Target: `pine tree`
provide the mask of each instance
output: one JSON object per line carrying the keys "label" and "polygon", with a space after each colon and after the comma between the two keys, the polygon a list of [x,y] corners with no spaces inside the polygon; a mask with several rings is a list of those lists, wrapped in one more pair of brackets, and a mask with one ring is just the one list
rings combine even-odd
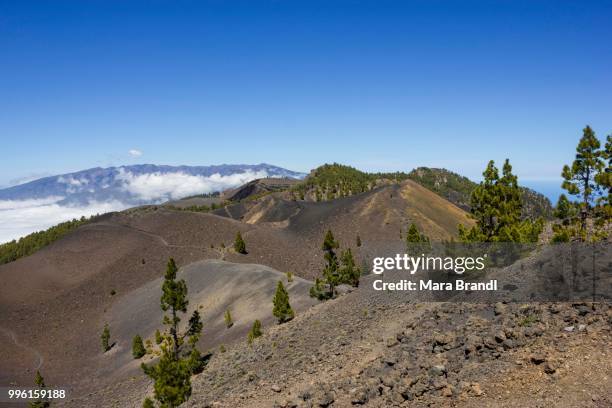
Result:
{"label": "pine tree", "polygon": [[516,177],[512,172],[512,167],[506,158],[502,171],[502,176],[497,185],[500,198],[498,205],[497,231],[496,234],[497,240],[503,242],[519,242],[524,241],[520,223],[522,206],[521,193]]}
{"label": "pine tree", "polygon": [[[178,269],[174,260],[170,258],[167,265],[160,302],[161,310],[171,313],[164,316],[164,324],[168,325],[170,334],[162,336],[161,346],[162,356],[156,363],[148,366],[142,362],[141,367],[146,375],[153,379],[154,383],[155,397],[162,407],[176,407],[187,400],[191,394],[190,376],[201,371],[204,366],[204,361],[196,346],[203,327],[199,312],[195,310],[192,314],[184,332],[179,333],[178,325],[181,320],[177,313],[186,313],[188,304],[187,298],[187,287],[184,280],[177,280],[177,273]],[[186,346],[184,338],[189,339]]]}
{"label": "pine tree", "polygon": [[323,270],[321,278],[316,278],[315,283],[310,289],[310,296],[322,300],[333,298],[336,294],[336,287],[340,284],[345,283],[357,286],[361,273],[360,269],[356,266],[352,253],[350,249],[342,252],[340,261],[335,253],[335,249],[339,248],[339,244],[335,239],[331,230],[327,230],[322,247],[326,263]]}
{"label": "pine tree", "polygon": [[242,237],[240,232],[237,232],[234,244],[234,250],[238,253],[243,254],[247,254],[246,245]]}
{"label": "pine tree", "polygon": [[327,263],[324,269],[323,274],[326,282],[329,287],[329,294],[333,297],[335,293],[335,287],[339,283],[338,260],[334,249],[339,248],[339,243],[335,240],[331,230],[328,230],[323,243],[322,248],[325,252],[324,257]]}
{"label": "pine tree", "polygon": [[459,237],[464,242],[536,242],[543,226],[542,220],[521,220],[521,212],[522,206],[521,193],[517,178],[512,172],[512,167],[506,158],[501,179],[493,161],[489,162],[483,174],[484,179],[473,191],[471,197],[471,213],[477,224],[469,229],[460,224],[459,229]]}
{"label": "pine tree", "polygon": [[248,343],[251,344],[254,340],[255,339],[259,337],[263,334],[261,329],[262,327],[261,323],[259,320],[255,320],[253,325],[251,329],[248,334]]}
{"label": "pine tree", "polygon": [[[38,398],[37,400],[29,403],[29,407],[32,408],[47,408],[51,406],[51,402],[41,398]],[[36,371],[35,382],[36,386],[40,389],[45,389],[46,387],[44,380],[44,379],[38,370]]]}
{"label": "pine tree", "polygon": [[164,312],[170,310],[170,316],[164,315],[164,324],[169,326],[170,335],[172,338],[172,349],[175,360],[179,358],[178,353],[180,345],[179,341],[178,326],[181,320],[177,314],[179,312],[186,313],[188,304],[187,295],[187,287],[185,281],[176,279],[178,269],[173,258],[170,258],[167,264],[167,269],[162,287],[161,308]]}
{"label": "pine tree", "polygon": [[111,349],[109,342],[110,340],[110,330],[108,324],[105,324],[103,331],[101,335],[101,340],[104,353],[105,352]]}
{"label": "pine tree", "polygon": [[409,228],[406,234],[406,242],[409,244],[420,243],[424,241],[424,239],[419,232],[418,229],[414,223],[412,223]]}
{"label": "pine tree", "polygon": [[198,374],[202,372],[205,366],[205,362],[200,351],[196,348],[192,348],[192,349],[186,361],[190,370],[191,374]]}
{"label": "pine tree", "polygon": [[273,315],[278,319],[278,323],[281,324],[290,320],[294,319],[294,312],[291,307],[289,301],[289,295],[284,286],[281,280],[277,285],[276,292],[273,299]]}
{"label": "pine tree", "polygon": [[575,159],[571,166],[565,165],[562,172],[563,181],[562,186],[571,195],[578,197],[580,200],[580,226],[582,235],[586,237],[587,219],[591,211],[591,207],[594,196],[598,194],[600,190],[600,186],[596,181],[597,177],[601,178],[598,174],[604,170],[604,164],[600,147],[600,142],[596,137],[594,131],[587,125],[583,130],[583,135],[577,146]]}
{"label": "pine tree", "polygon": [[155,408],[153,401],[149,398],[147,396],[143,402],[143,408]]}
{"label": "pine tree", "polygon": [[329,299],[329,294],[326,289],[324,280],[321,279],[317,277],[313,286],[310,288],[309,293],[311,297],[316,298],[319,300],[324,300]]}
{"label": "pine tree", "polygon": [[174,351],[166,344],[162,344],[162,354],[157,364],[149,366],[142,363],[141,366],[145,374],[154,380],[154,393],[155,397],[162,407],[172,408],[177,407],[186,401],[190,397],[192,389],[190,379],[192,372],[187,359],[175,359]]}
{"label": "pine tree", "polygon": [[142,357],[146,354],[146,351],[141,336],[137,335],[133,337],[132,346],[132,354],[134,358],[134,359],[138,359]]}
{"label": "pine tree", "polygon": [[339,247],[339,243],[335,240],[331,230],[328,230],[325,236],[322,246],[326,263],[322,274],[324,278],[315,281],[315,286],[311,287],[310,295],[321,300],[334,297],[335,293],[335,288],[339,283],[339,268],[337,256],[334,250]]}
{"label": "pine tree", "polygon": [[155,333],[155,341],[157,345],[160,345],[162,343],[163,339],[163,338],[158,328]]}
{"label": "pine tree", "polygon": [[501,198],[498,192],[497,184],[499,179],[499,175],[498,170],[495,166],[494,161],[490,160],[483,174],[484,179],[479,186],[474,189],[471,196],[471,212],[476,220],[477,227],[473,228],[469,238],[473,241],[477,239],[483,242],[490,242],[497,232],[496,221],[499,217],[499,202]]}
{"label": "pine tree", "polygon": [[233,322],[230,310],[228,308],[225,312],[224,317],[226,328],[229,328],[233,326]]}
{"label": "pine tree", "polygon": [[518,223],[521,218],[522,203],[521,198],[521,192],[518,183],[518,178],[512,172],[512,167],[508,159],[506,159],[502,169],[502,176],[499,181],[498,186],[500,189],[501,198],[500,205],[500,223],[503,226],[513,225]]}
{"label": "pine tree", "polygon": [[607,162],[603,171],[601,171],[596,175],[595,180],[601,187],[604,193],[602,197],[599,199],[599,203],[601,210],[598,215],[603,217],[605,220],[609,220],[612,216],[612,139],[612,135],[607,135],[605,146],[602,152],[602,159]]}
{"label": "pine tree", "polygon": [[360,268],[356,265],[350,247],[348,249],[342,252],[340,258],[342,265],[340,269],[340,282],[342,283],[351,285],[355,287],[359,286],[359,281],[361,274]]}
{"label": "pine tree", "polygon": [[574,218],[576,214],[576,210],[574,206],[568,199],[565,194],[560,194],[556,207],[554,211],[554,216],[561,220],[564,225],[568,225],[573,218]]}
{"label": "pine tree", "polygon": [[430,248],[429,239],[425,234],[421,234],[415,224],[411,223],[406,233],[406,244],[407,252],[417,254],[428,252]]}

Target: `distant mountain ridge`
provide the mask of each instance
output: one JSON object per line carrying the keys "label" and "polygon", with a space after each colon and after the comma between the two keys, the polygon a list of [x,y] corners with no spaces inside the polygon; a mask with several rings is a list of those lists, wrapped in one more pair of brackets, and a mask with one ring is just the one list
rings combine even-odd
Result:
{"label": "distant mountain ridge", "polygon": [[31,200],[54,199],[59,205],[81,205],[93,202],[117,201],[131,205],[139,205],[156,203],[171,199],[181,198],[181,194],[187,195],[207,193],[237,187],[256,178],[276,177],[302,179],[305,174],[264,163],[255,165],[239,164],[226,164],[206,166],[176,166],[144,164],[103,168],[99,167],[61,175],[46,177],[8,188],[0,189],[0,200]]}

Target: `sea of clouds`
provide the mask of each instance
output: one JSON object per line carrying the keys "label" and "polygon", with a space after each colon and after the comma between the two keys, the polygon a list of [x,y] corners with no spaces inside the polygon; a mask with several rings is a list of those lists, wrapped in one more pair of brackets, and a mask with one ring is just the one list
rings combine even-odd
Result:
{"label": "sea of clouds", "polygon": [[250,170],[244,172],[227,175],[214,174],[210,176],[204,176],[192,175],[180,172],[166,173],[151,173],[135,175],[121,168],[116,178],[122,181],[122,189],[127,192],[142,200],[159,203],[168,200],[174,200],[193,195],[210,193],[236,187],[255,179],[268,177],[268,173],[264,171],[255,172]]}
{"label": "sea of clouds", "polygon": [[120,210],[127,208],[125,204],[118,201],[101,202],[91,202],[87,205],[81,206],[70,206],[60,205],[59,203],[65,197],[49,197],[44,199],[37,199],[13,201],[14,200],[0,200],[0,243],[7,242],[24,236],[37,231],[43,230],[62,222],[83,216],[88,216]]}
{"label": "sea of clouds", "polygon": [[[87,189],[92,193],[92,184],[79,180],[66,180],[60,177],[57,181],[66,185],[65,195],[57,195],[39,199],[15,200],[0,200],[0,243],[7,242],[71,219],[122,210],[134,206],[134,201],[156,204],[193,195],[215,192],[237,187],[254,179],[268,177],[267,171],[248,171],[227,175],[215,174],[208,176],[189,175],[183,172],[134,174],[121,168],[115,178],[123,194],[109,200],[101,201],[91,200],[87,204],[75,205],[63,204],[66,198]],[[109,188],[108,184],[98,188]]]}

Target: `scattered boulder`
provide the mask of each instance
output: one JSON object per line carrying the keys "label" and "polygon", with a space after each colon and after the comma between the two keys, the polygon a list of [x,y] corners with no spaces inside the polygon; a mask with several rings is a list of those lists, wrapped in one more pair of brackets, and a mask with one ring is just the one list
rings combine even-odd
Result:
{"label": "scattered boulder", "polygon": [[440,376],[446,374],[447,371],[445,366],[443,365],[435,365],[430,368],[429,373],[432,376]]}
{"label": "scattered boulder", "polygon": [[494,305],[494,313],[496,316],[505,314],[507,310],[507,306],[503,303],[499,302]]}
{"label": "scattered boulder", "polygon": [[368,394],[366,389],[362,388],[354,388],[349,391],[349,396],[352,404],[355,405],[361,405],[365,404],[368,400]]}
{"label": "scattered boulder", "polygon": [[546,362],[546,356],[540,353],[535,353],[530,356],[530,360],[533,364],[538,365],[542,364],[542,363]]}

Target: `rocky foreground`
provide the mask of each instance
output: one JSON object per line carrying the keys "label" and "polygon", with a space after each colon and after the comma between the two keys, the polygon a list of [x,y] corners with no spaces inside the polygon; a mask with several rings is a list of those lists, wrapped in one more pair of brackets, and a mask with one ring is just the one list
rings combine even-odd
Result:
{"label": "rocky foreground", "polygon": [[202,407],[340,407],[362,405],[377,407],[410,406],[606,407],[612,405],[612,365],[611,338],[612,310],[609,304],[494,304],[410,303],[384,295],[377,299],[363,299],[352,293],[339,299],[319,305],[287,324],[268,329],[266,334],[252,345],[236,344],[223,353],[217,352],[204,373],[194,379],[194,393],[187,406]]}
{"label": "rocky foreground", "polygon": [[[193,394],[185,405],[191,407],[348,407],[361,405],[371,407],[612,407],[612,306],[608,303],[497,303],[493,304],[414,302],[403,294],[374,292],[359,289],[333,300],[318,304],[298,314],[294,320],[282,325],[264,326],[264,334],[250,345],[242,338],[215,348],[205,372],[192,378]],[[67,406],[140,407],[145,396],[153,393],[151,384],[141,375],[73,401],[67,402]]]}

